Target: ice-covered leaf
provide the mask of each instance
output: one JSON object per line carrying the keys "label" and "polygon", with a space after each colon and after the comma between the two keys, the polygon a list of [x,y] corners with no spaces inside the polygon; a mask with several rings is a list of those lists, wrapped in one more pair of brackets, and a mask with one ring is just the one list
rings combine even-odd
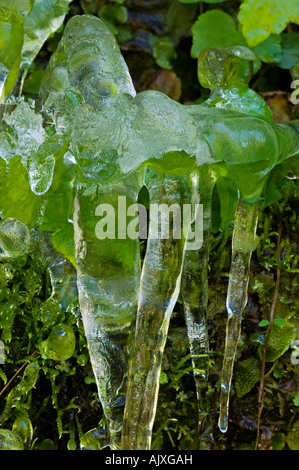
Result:
{"label": "ice-covered leaf", "polygon": [[28,448],[32,440],[33,436],[33,427],[31,422],[28,416],[26,415],[20,415],[15,421],[13,425],[12,430],[14,433],[20,437],[25,447]]}
{"label": "ice-covered leaf", "polygon": [[24,42],[22,50],[21,68],[28,69],[37,54],[49,36],[59,28],[63,22],[71,0],[35,0],[34,5],[30,13],[24,23]]}
{"label": "ice-covered leaf", "polygon": [[0,258],[14,258],[22,255],[26,252],[29,247],[30,239],[30,233],[28,228],[25,224],[18,220],[13,218],[9,218],[4,220],[0,224]]}
{"label": "ice-covered leaf", "polygon": [[237,29],[237,25],[232,17],[220,10],[214,9],[199,16],[192,28],[193,42],[191,50],[191,56],[197,58],[202,50],[208,47],[219,47],[242,46],[247,46],[246,42],[241,32]]}
{"label": "ice-covered leaf", "polygon": [[203,49],[198,58],[198,75],[199,81],[203,87],[212,89],[212,90],[219,86],[227,87],[230,83],[243,80],[247,82],[250,77],[250,66],[253,71],[253,63],[255,59],[255,55],[248,48],[241,46],[225,47],[208,47]]}
{"label": "ice-covered leaf", "polygon": [[286,436],[284,433],[280,432],[275,432],[272,438],[272,446],[273,450],[283,450],[285,446],[286,442]]}
{"label": "ice-covered leaf", "polygon": [[163,39],[159,41],[158,42],[158,43],[154,45],[153,50],[153,54],[159,66],[164,69],[171,69],[172,67],[172,62],[177,58],[177,54],[173,43],[171,40],[167,40]]}
{"label": "ice-covered leaf", "polygon": [[286,27],[289,22],[299,24],[299,4],[297,0],[244,0],[240,7],[238,18],[243,27],[242,30],[245,37],[250,47],[254,47],[257,46],[268,38],[271,33],[280,34]]}

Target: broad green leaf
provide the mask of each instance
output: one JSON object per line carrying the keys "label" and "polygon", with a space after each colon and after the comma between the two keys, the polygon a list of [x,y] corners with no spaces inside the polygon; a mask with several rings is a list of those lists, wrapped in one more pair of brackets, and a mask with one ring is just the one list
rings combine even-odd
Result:
{"label": "broad green leaf", "polygon": [[225,87],[229,85],[230,83],[238,81],[247,81],[251,78],[250,67],[253,71],[253,63],[255,60],[255,55],[248,48],[241,46],[225,47],[218,48],[208,47],[202,50],[198,59],[198,76],[200,84],[204,87],[212,90],[219,86]]}
{"label": "broad green leaf", "polygon": [[298,0],[244,0],[240,7],[238,18],[243,27],[242,30],[245,37],[250,47],[254,47],[259,45],[269,37],[271,33],[280,34],[286,27],[289,22],[299,24],[299,4]]}
{"label": "broad green leaf", "polygon": [[268,63],[279,63],[282,58],[282,48],[281,44],[282,40],[280,36],[275,34],[271,34],[266,40],[257,46],[252,49],[256,57],[263,62]]}
{"label": "broad green leaf", "polygon": [[282,325],[273,324],[268,344],[267,350],[267,354],[266,358],[267,362],[273,362],[280,357],[289,349],[290,345],[296,338],[297,333],[296,328],[291,322],[286,322]]}
{"label": "broad green leaf", "polygon": [[299,33],[293,32],[288,32],[281,35],[282,39],[282,57],[279,63],[279,66],[284,69],[289,69],[293,67],[299,63]]}
{"label": "broad green leaf", "polygon": [[191,50],[191,56],[197,58],[202,50],[208,47],[219,47],[242,46],[247,46],[246,42],[241,32],[237,30],[237,25],[231,16],[220,10],[215,9],[207,12],[199,16],[192,28],[193,42]]}
{"label": "broad green leaf", "polygon": [[30,13],[24,23],[24,43],[22,49],[21,67],[24,69],[28,69],[34,59],[48,37],[56,31],[62,25],[71,0],[35,0],[34,5]]}
{"label": "broad green leaf", "polygon": [[235,383],[238,397],[240,398],[249,393],[252,388],[259,382],[260,378],[261,371],[260,362],[255,357],[251,357],[237,363],[236,372],[236,379]]}

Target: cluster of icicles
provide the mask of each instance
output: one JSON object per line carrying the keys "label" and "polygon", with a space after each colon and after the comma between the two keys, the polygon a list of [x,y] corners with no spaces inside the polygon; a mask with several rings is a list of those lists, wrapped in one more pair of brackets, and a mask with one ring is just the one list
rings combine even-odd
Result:
{"label": "cluster of icicles", "polygon": [[[128,70],[113,36],[98,18],[83,15],[69,20],[57,50],[51,59],[41,91],[45,117],[50,118],[62,143],[65,165],[75,165],[77,173],[73,220],[75,236],[77,283],[80,307],[94,373],[107,422],[111,449],[150,449],[152,432],[157,403],[162,359],[170,318],[180,292],[182,296],[197,394],[200,410],[203,390],[208,380],[209,350],[206,314],[208,301],[208,258],[212,192],[218,177],[231,177],[240,191],[234,222],[231,262],[226,306],[228,314],[225,350],[222,370],[219,427],[222,432],[227,431],[229,398],[234,360],[241,327],[242,312],[246,304],[251,252],[254,248],[258,213],[258,203],[266,175],[281,158],[285,158],[295,153],[297,129],[295,124],[271,125],[257,118],[233,111],[200,105],[184,106],[155,91],[147,91],[136,95]],[[164,220],[158,227],[150,218],[145,256],[141,267],[138,238],[99,239],[96,235],[97,207],[104,202],[113,207],[117,217],[120,196],[125,197],[127,206],[138,205],[138,194],[145,185],[148,191],[150,204],[165,204],[180,212],[185,204],[191,204],[193,212],[189,227],[182,228],[180,237],[175,236],[171,227],[168,239],[162,237]],[[23,223],[9,218],[0,225],[1,257],[20,256],[29,246],[29,231]],[[35,193],[46,194],[54,171],[55,158],[49,155],[39,168],[30,163],[29,180]],[[203,242],[199,249],[186,249],[188,236],[196,224],[198,203],[203,207]],[[242,166],[248,171],[248,161],[262,162],[255,174],[255,186],[249,180],[247,193],[243,177],[238,180]],[[5,119],[18,132],[12,114]],[[63,264],[59,257],[59,278],[62,274]],[[54,283],[56,267],[51,265]],[[38,134],[35,141],[46,139]]]}

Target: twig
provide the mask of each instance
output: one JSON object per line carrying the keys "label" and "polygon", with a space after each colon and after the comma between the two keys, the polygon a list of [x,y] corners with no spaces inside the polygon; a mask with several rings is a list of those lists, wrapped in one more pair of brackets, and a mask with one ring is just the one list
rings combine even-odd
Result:
{"label": "twig", "polygon": [[[25,361],[22,365],[17,371],[11,378],[3,388],[0,392],[0,397],[4,392],[10,385],[13,381],[25,367],[27,365],[29,361]],[[34,351],[31,355],[30,357],[32,357],[36,354],[40,352],[38,351]]]}
{"label": "twig", "polygon": [[[267,348],[271,334],[272,328],[274,321],[274,316],[276,304],[278,296],[280,280],[280,273],[281,271],[279,266],[277,266],[275,288],[271,307],[270,314],[269,323],[265,342],[262,354],[262,358],[261,375],[259,388],[258,395],[258,403],[257,426],[257,431],[256,444],[255,449],[257,449],[259,440],[261,416],[263,407],[263,400],[264,382],[265,376],[266,358]],[[278,235],[277,250],[278,251],[280,245],[282,228],[280,224],[278,231]]]}

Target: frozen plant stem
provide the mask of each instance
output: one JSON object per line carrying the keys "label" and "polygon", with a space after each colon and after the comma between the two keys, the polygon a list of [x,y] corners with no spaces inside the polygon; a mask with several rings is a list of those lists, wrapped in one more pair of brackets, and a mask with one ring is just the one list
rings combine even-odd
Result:
{"label": "frozen plant stem", "polygon": [[[177,217],[181,215],[181,210],[186,194],[186,187],[180,179],[159,174],[154,174],[148,186],[150,199],[150,221],[147,248],[142,271],[139,298],[135,338],[130,359],[129,376],[122,437],[122,450],[149,450],[151,445],[152,429],[157,405],[162,358],[167,336],[170,317],[179,293],[185,245],[183,230],[180,230],[179,238],[176,238],[175,229]],[[166,212],[161,213],[160,224],[153,214],[153,204],[159,205],[164,204],[170,209],[169,218]],[[162,239],[163,233],[169,226],[169,237]],[[168,222],[172,215],[173,226]]]}
{"label": "frozen plant stem", "polygon": [[[110,186],[98,185],[91,191],[83,187],[78,189],[75,202],[74,221],[77,270],[77,283],[80,307],[92,365],[98,389],[99,397],[107,420],[111,449],[118,449],[120,445],[121,429],[123,418],[127,380],[128,352],[132,326],[136,316],[139,281],[140,277],[139,240],[126,238],[110,238],[109,229],[118,217],[118,196],[126,196],[127,204],[137,203],[139,187],[134,176]],[[110,219],[108,214],[100,219],[96,217],[101,203],[114,212]],[[100,235],[96,228],[100,222],[107,232],[107,238],[99,239]]]}
{"label": "frozen plant stem", "polygon": [[255,247],[256,230],[258,214],[258,203],[246,204],[240,197],[235,214],[232,242],[231,266],[230,270],[226,306],[228,314],[228,318],[226,328],[226,338],[221,380],[220,413],[218,425],[220,430],[225,433],[228,427],[228,419],[229,399],[233,369],[237,346],[240,336],[241,329],[242,313],[247,303],[247,296],[250,271],[250,261],[252,252]]}

